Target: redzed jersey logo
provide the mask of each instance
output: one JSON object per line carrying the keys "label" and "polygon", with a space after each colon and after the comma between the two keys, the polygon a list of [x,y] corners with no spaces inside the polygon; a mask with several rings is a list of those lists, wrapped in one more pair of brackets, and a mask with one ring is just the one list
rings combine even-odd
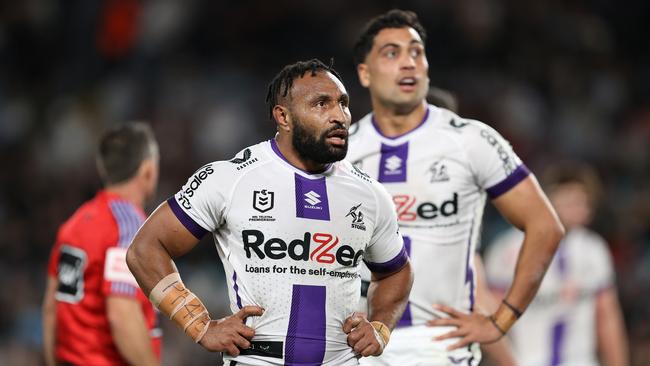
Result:
{"label": "redzed jersey logo", "polygon": [[[336,262],[341,265],[346,266],[357,266],[363,255],[364,251],[362,250],[357,251],[352,247],[348,245],[337,245],[341,242],[338,237],[327,233],[313,233],[305,232],[302,238],[286,241],[280,238],[270,238],[266,241],[264,234],[258,230],[242,230],[242,236],[246,257],[250,259],[254,255],[261,259],[281,260],[287,257],[296,261],[312,261],[325,264],[332,264]],[[312,249],[311,241],[317,245]]]}
{"label": "redzed jersey logo", "polygon": [[415,196],[409,195],[394,195],[393,199],[399,221],[414,221],[419,218],[426,219],[433,219],[440,216],[447,217],[458,214],[458,194],[454,191],[453,197],[438,204],[430,202],[425,202],[418,204]]}

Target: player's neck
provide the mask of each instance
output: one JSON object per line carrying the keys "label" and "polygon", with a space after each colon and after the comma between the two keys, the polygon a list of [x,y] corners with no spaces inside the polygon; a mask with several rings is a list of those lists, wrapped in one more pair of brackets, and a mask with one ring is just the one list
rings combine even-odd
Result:
{"label": "player's neck", "polygon": [[114,184],[106,186],[105,190],[109,192],[117,195],[121,197],[121,198],[130,202],[138,207],[143,208],[145,202],[146,196],[144,192],[138,187],[136,180],[131,180],[124,183]]}
{"label": "player's neck", "polygon": [[285,160],[294,167],[309,173],[318,173],[322,172],[327,168],[328,164],[317,163],[311,160],[305,159],[301,157],[293,146],[290,135],[278,134],[275,138],[277,146]]}
{"label": "player's neck", "polygon": [[395,137],[403,135],[417,128],[422,122],[427,110],[427,102],[423,101],[410,110],[400,110],[392,106],[386,106],[373,99],[373,117],[380,131],[384,136],[391,137]]}

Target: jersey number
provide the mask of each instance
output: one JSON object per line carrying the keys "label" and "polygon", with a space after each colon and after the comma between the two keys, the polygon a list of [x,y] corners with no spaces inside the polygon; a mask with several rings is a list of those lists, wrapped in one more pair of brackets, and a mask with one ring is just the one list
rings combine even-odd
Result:
{"label": "jersey number", "polygon": [[58,267],[58,279],[59,283],[56,295],[57,300],[70,303],[77,303],[84,297],[84,271],[87,260],[87,255],[83,250],[65,244],[61,248]]}

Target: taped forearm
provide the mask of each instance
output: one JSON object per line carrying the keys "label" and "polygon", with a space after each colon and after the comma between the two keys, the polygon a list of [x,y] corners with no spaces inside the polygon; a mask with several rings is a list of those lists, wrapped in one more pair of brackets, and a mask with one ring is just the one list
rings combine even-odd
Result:
{"label": "taped forearm", "polygon": [[151,301],[162,313],[166,315],[179,326],[188,335],[197,343],[198,343],[207,331],[211,319],[207,310],[198,297],[185,287],[178,273],[174,272],[165,277],[156,284],[149,295]]}

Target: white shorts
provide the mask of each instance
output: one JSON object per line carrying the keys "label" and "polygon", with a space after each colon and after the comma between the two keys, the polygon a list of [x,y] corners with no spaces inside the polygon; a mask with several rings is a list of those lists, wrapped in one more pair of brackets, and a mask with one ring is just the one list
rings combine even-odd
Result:
{"label": "white shorts", "polygon": [[381,356],[377,357],[365,357],[360,360],[360,364],[364,366],[451,366],[459,365],[468,366],[477,366],[481,359],[480,344],[476,343],[448,352],[445,347],[457,342],[458,338],[449,339],[442,341],[432,341],[434,337],[456,329],[455,327],[428,327],[424,325],[398,328],[392,332],[389,343]]}

